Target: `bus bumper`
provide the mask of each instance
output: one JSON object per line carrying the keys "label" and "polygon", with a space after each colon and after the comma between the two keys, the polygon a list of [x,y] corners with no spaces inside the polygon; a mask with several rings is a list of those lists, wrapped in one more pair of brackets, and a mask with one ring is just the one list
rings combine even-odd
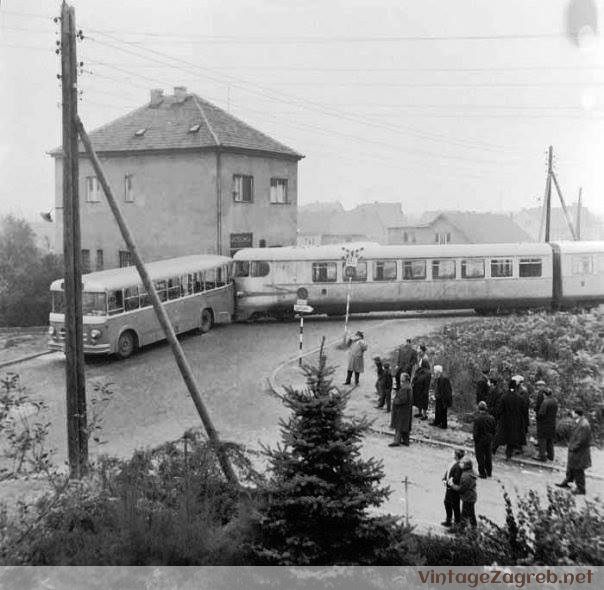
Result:
{"label": "bus bumper", "polygon": [[[83,347],[85,355],[96,355],[111,354],[111,348],[110,344],[89,345],[85,344]],[[52,340],[48,342],[48,346],[49,350],[65,352],[64,342],[57,342]]]}

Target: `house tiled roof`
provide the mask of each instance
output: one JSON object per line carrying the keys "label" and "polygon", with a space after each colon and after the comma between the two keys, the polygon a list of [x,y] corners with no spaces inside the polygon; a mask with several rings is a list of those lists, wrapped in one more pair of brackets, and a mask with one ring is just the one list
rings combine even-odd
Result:
{"label": "house tiled roof", "polygon": [[[160,104],[149,103],[89,133],[94,149],[99,152],[125,152],[211,148],[220,146],[227,149],[258,151],[298,159],[304,157],[287,146],[273,139],[197,95],[185,92],[182,97],[175,96],[162,96]],[[61,147],[51,151],[51,155],[60,155]],[[190,130],[195,126],[199,126],[195,132]],[[85,151],[80,144],[80,152]]]}

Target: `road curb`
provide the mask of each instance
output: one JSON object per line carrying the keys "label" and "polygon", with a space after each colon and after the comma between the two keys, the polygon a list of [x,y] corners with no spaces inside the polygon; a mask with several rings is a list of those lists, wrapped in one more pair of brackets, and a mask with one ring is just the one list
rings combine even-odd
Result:
{"label": "road curb", "polygon": [[14,364],[18,364],[38,357],[50,354],[57,351],[46,350],[48,351],[45,351],[21,357],[8,361],[0,362],[0,369],[10,366]]}
{"label": "road curb", "polygon": [[[271,373],[267,380],[271,394],[283,400],[283,387],[277,384],[276,377],[281,370],[288,365],[298,361],[299,356],[294,357],[280,363]],[[473,453],[475,449],[443,441],[439,441],[424,437],[410,436],[410,440],[422,444],[428,444],[444,448],[457,449],[462,448],[468,453]],[[555,465],[513,457],[510,462],[521,466],[538,468],[556,472],[565,473],[565,469]],[[394,433],[378,429],[369,428],[370,433],[394,438]],[[586,477],[598,480],[604,480],[604,475],[586,473]],[[303,354],[301,358],[305,358],[319,351],[321,347],[319,346]],[[326,348],[331,347],[342,340],[338,338],[325,343]],[[378,325],[370,330],[378,329]],[[494,462],[497,457],[493,457]]]}

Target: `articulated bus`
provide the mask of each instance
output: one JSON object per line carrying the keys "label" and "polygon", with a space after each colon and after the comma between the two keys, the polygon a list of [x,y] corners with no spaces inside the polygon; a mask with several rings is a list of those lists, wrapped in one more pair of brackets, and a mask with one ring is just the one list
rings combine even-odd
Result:
{"label": "articulated bus", "polygon": [[[115,354],[121,358],[127,358],[140,347],[163,339],[164,335],[136,268],[131,266],[90,273],[82,276],[83,337],[85,354]],[[234,310],[234,289],[231,276],[231,259],[223,256],[196,255],[149,263],[146,268],[177,334],[198,328],[203,333],[208,332],[215,323],[228,323],[232,321]],[[64,350],[64,300],[63,279],[52,282],[51,286],[52,308],[50,315],[49,346],[51,350]]]}

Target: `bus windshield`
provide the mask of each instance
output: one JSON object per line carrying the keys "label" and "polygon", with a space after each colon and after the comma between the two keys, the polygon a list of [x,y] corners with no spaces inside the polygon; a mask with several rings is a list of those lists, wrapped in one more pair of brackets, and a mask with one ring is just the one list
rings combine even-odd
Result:
{"label": "bus windshield", "polygon": [[[82,292],[82,301],[83,315],[94,316],[103,316],[107,314],[106,293],[88,292]],[[52,291],[52,313],[65,313],[65,299],[63,291]]]}

